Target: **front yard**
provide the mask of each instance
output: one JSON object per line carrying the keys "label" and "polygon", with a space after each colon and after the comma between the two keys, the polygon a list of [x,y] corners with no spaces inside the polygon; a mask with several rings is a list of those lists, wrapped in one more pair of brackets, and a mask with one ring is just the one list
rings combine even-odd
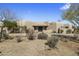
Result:
{"label": "front yard", "polygon": [[5,41],[0,43],[0,55],[3,56],[47,56],[45,55],[50,56],[76,56],[77,55],[76,51],[77,53],[77,47],[79,50],[79,43],[75,43],[70,41],[66,42],[59,41],[57,45],[57,48],[55,49],[51,49],[46,45],[45,44],[47,40],[38,40],[40,39],[33,40],[29,40],[25,37],[22,37],[22,42],[19,42],[19,44],[16,40],[16,39],[9,40],[5,40]]}

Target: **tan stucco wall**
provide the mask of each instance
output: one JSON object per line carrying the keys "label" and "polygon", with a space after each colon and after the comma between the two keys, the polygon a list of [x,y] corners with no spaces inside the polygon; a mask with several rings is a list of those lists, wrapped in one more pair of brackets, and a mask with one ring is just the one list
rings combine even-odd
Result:
{"label": "tan stucco wall", "polygon": [[[63,34],[66,33],[67,30],[70,29],[71,29],[71,31],[75,30],[73,29],[71,24],[64,24],[60,22],[53,22],[50,26],[49,24],[48,30],[52,30],[52,33],[54,31],[58,32],[58,29],[62,29],[63,30]],[[66,25],[68,25],[69,28],[68,29],[63,27]]]}
{"label": "tan stucco wall", "polygon": [[20,20],[18,21],[17,22],[18,26],[27,26],[27,28],[32,28],[32,26],[33,22],[30,21]]}

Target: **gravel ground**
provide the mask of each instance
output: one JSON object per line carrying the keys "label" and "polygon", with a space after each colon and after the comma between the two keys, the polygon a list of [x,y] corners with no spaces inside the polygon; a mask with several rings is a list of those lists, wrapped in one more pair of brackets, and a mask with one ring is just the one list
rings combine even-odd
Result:
{"label": "gravel ground", "polygon": [[[45,45],[46,41],[47,40],[37,40],[39,39],[33,40],[29,40],[25,37],[22,37],[22,39],[23,41],[18,43],[16,40],[16,39],[9,40],[5,40],[5,41],[0,43],[0,55],[3,56],[76,56],[77,55],[74,50],[75,49],[71,49],[75,47],[73,47],[71,48],[68,42],[68,44],[67,44],[63,42],[59,41],[58,46],[57,44],[57,49],[51,49],[47,46]],[[74,44],[76,43],[72,43]],[[78,44],[79,44],[79,43],[78,42]],[[69,45],[69,46],[68,47],[68,45]],[[74,46],[75,46],[76,45],[74,45]]]}

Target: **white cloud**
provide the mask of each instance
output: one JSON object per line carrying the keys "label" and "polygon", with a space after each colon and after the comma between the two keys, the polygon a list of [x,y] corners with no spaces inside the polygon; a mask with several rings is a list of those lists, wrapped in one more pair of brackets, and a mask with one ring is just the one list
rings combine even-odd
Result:
{"label": "white cloud", "polygon": [[70,4],[68,3],[66,4],[59,9],[63,10],[67,10],[70,6]]}

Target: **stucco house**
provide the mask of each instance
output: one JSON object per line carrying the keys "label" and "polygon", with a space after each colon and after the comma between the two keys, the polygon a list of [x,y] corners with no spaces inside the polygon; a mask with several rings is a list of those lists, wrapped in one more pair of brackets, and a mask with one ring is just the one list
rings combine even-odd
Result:
{"label": "stucco house", "polygon": [[17,20],[19,21],[16,21],[18,26],[19,26],[20,33],[21,32],[26,32],[24,31],[26,26],[26,28],[33,28],[32,25],[34,22],[22,20]]}
{"label": "stucco house", "polygon": [[53,33],[58,33],[67,34],[68,31],[71,31],[71,34],[74,30],[73,25],[71,24],[66,24],[59,22],[52,22],[52,24],[51,22],[48,28],[48,29],[52,29]]}
{"label": "stucco house", "polygon": [[47,30],[48,24],[46,23],[35,23],[31,26],[33,26],[34,30],[38,31],[42,31]]}
{"label": "stucco house", "polygon": [[47,30],[48,24],[47,23],[39,22],[35,22],[22,20],[18,20],[20,21],[17,21],[17,25],[21,28],[19,29],[23,31],[23,27],[25,27],[33,29],[36,31],[40,31]]}
{"label": "stucco house", "polygon": [[[66,24],[59,22],[46,23],[44,22],[35,22],[22,20],[17,20],[19,21],[16,21],[18,26],[19,26],[20,33],[21,32],[25,32],[25,26],[28,30],[28,28],[34,29],[36,31],[40,32],[41,31],[45,31],[50,30],[54,33],[58,33],[67,34],[68,31],[72,31],[70,32],[71,34],[74,30],[73,26],[71,25],[73,24]],[[0,23],[0,32],[1,30],[1,26],[3,25],[1,21]],[[5,29],[8,33],[7,28],[8,27],[4,28],[4,31]]]}
{"label": "stucco house", "polygon": [[41,31],[45,31],[50,30],[54,33],[60,33],[67,34],[67,31],[70,30],[72,34],[72,31],[74,31],[74,29],[72,25],[73,24],[66,24],[59,22],[46,23],[44,22],[35,22],[22,20],[18,20],[20,21],[17,21],[18,26],[20,26],[20,30],[23,31],[23,27],[26,26],[27,28],[31,28],[35,30],[36,31],[40,32]]}

